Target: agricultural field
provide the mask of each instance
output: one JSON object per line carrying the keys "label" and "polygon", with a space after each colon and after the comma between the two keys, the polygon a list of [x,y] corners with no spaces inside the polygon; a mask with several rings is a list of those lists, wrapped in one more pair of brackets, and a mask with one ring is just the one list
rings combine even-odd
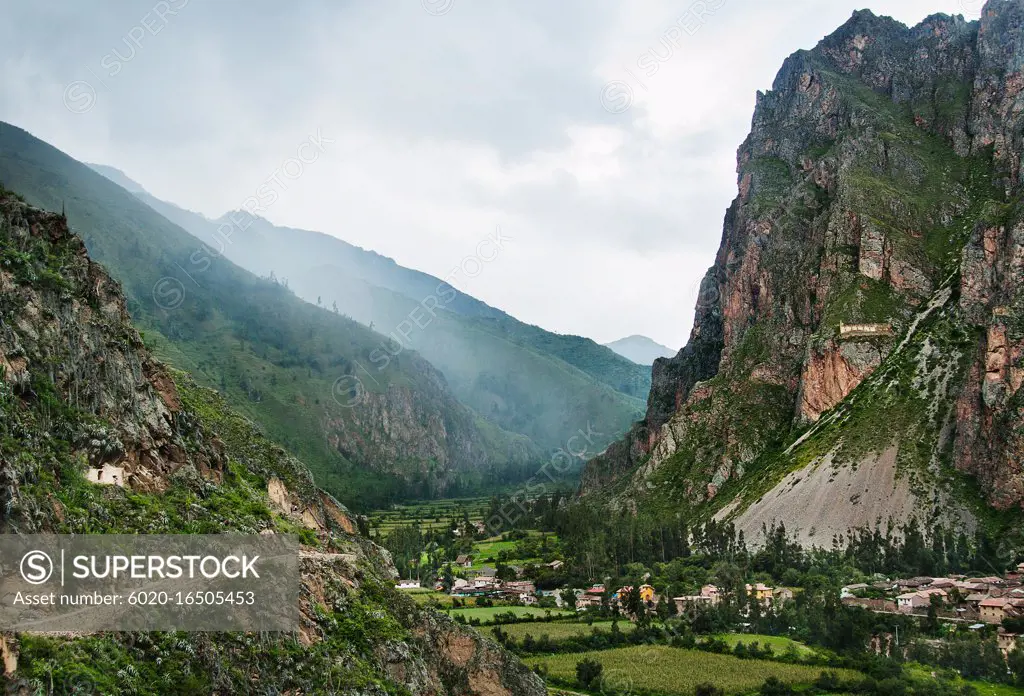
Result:
{"label": "agricultural field", "polygon": [[715,636],[725,641],[731,648],[740,642],[749,645],[756,642],[761,647],[770,646],[776,655],[780,655],[786,653],[792,645],[801,657],[815,653],[812,648],[786,637],[757,634],[743,634],[733,633]]}
{"label": "agricultural field", "polygon": [[444,610],[453,617],[461,615],[468,621],[476,618],[481,624],[493,622],[496,615],[512,612],[518,617],[524,617],[528,616],[545,618],[549,617],[572,616],[575,612],[553,609],[548,609],[536,607],[514,606],[496,606],[492,607],[473,607]]}
{"label": "agricultural field", "polygon": [[[973,686],[977,691],[979,696],[1024,696],[1024,688],[1015,687],[1010,685],[1000,684],[978,680],[967,680],[951,673],[946,676],[952,677],[956,686],[967,685]],[[907,670],[916,680],[927,681],[932,679],[931,674],[936,671],[934,667],[930,667],[920,664],[912,663],[907,666]]]}
{"label": "agricultural field", "polygon": [[[502,625],[501,630],[516,641],[520,641],[528,634],[537,639],[544,635],[555,641],[582,636],[589,636],[595,628],[605,632],[610,632],[613,621],[597,621],[592,624],[564,621],[551,621]],[[619,630],[625,633],[631,632],[636,627],[631,621],[618,621]]]}
{"label": "agricultural field", "polygon": [[[557,655],[526,659],[527,664],[532,668],[541,664],[546,668],[550,677],[570,682],[575,681],[576,664],[583,659],[595,659],[603,665],[603,676],[608,686],[620,691],[650,692],[674,696],[679,695],[692,696],[697,684],[708,682],[714,683],[729,693],[734,693],[755,690],[769,677],[773,676],[789,684],[811,684],[819,675],[823,668],[761,660],[750,660],[705,652],[660,646],[635,646],[604,651]],[[859,674],[850,670],[833,670],[843,679],[860,678]]]}

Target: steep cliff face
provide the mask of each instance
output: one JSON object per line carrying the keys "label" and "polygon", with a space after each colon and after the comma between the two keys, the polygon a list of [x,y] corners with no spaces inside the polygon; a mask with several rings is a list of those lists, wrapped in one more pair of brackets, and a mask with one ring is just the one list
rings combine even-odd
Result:
{"label": "steep cliff face", "polygon": [[[648,414],[624,440],[587,465],[581,493],[621,506],[662,505],[693,514],[720,514],[756,535],[761,523],[790,518],[800,526],[799,510],[809,499],[826,508],[822,519],[803,519],[804,535],[842,533],[850,526],[918,514],[973,525],[972,501],[960,494],[958,471],[973,474],[990,506],[1019,510],[1023,502],[1020,456],[1020,344],[1022,233],[1020,209],[1024,2],[992,0],[977,23],[938,14],[911,28],[863,10],[811,51],[800,51],[786,60],[769,93],[759,94],[750,134],[738,151],[738,196],[727,213],[717,259],[705,278],[690,342],[678,356],[656,362]],[[833,486],[839,471],[891,460],[888,490],[907,484],[903,494],[881,500],[867,520],[852,481]]]}
{"label": "steep cliff face", "polygon": [[116,533],[291,533],[302,537],[302,624],[298,639],[229,633],[179,634],[5,635],[2,640],[6,685],[13,692],[160,694],[172,689],[198,693],[493,694],[503,696],[544,693],[543,683],[511,655],[467,629],[419,607],[393,590],[394,569],[388,553],[357,534],[358,519],[329,495],[318,489],[306,467],[261,435],[251,422],[231,411],[218,393],[198,386],[188,375],[169,371],[151,356],[132,326],[118,285],[88,258],[82,241],[69,232],[65,218],[35,209],[0,188],[0,529],[5,532]]}

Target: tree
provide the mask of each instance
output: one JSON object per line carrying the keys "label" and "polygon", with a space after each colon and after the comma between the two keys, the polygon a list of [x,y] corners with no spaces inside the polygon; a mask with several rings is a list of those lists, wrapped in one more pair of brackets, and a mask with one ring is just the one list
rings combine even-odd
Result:
{"label": "tree", "polygon": [[646,617],[646,610],[638,587],[633,587],[624,592],[620,597],[620,601],[624,611],[628,615],[635,618],[639,622],[643,622]]}
{"label": "tree", "polygon": [[1018,639],[1015,644],[1015,648],[1009,652],[1007,660],[1009,669],[1013,673],[1015,680],[1015,684],[1024,688],[1024,639]]}
{"label": "tree", "polygon": [[592,689],[598,686],[603,669],[603,665],[595,660],[587,658],[578,662],[576,666],[576,676],[577,682],[583,689]]}
{"label": "tree", "polygon": [[943,601],[940,595],[936,594],[932,594],[929,598],[929,605],[925,622],[926,630],[933,634],[937,633],[939,628],[938,615],[938,611],[943,605]]}
{"label": "tree", "polygon": [[666,596],[661,598],[656,607],[656,612],[658,617],[663,623],[676,613],[675,610],[675,603],[670,599],[672,598]]}
{"label": "tree", "polygon": [[495,572],[497,578],[503,581],[515,580],[516,576],[516,572],[514,568],[499,561],[496,566]]}
{"label": "tree", "polygon": [[1017,634],[1024,634],[1024,616],[1020,617],[1008,617],[1003,619],[1002,624],[1003,628],[1005,628],[1008,633]]}
{"label": "tree", "polygon": [[576,596],[574,592],[570,589],[566,588],[560,592],[560,597],[564,606],[568,608],[575,608]]}

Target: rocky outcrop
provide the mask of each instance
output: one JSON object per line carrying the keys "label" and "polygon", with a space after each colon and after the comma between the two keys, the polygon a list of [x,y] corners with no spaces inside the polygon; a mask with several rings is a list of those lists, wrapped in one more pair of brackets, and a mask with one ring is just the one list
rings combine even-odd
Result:
{"label": "rocky outcrop", "polygon": [[[18,394],[66,398],[70,407],[90,412],[104,423],[68,434],[72,446],[81,449],[94,469],[115,468],[123,470],[122,484],[137,490],[159,490],[171,473],[190,461],[183,438],[175,427],[175,416],[180,407],[177,392],[165,369],[149,356],[131,322],[118,285],[87,256],[83,242],[69,232],[65,219],[30,207],[7,195],[0,202],[0,235],[3,239],[3,264],[0,268],[0,377]],[[195,466],[216,477],[226,464],[222,453],[215,443],[195,455]],[[35,266],[32,258],[48,254],[49,266]]]}
{"label": "rocky outcrop", "polygon": [[819,350],[812,346],[805,361],[798,394],[798,419],[805,421],[814,421],[841,401],[880,364],[885,354],[884,350],[870,341],[844,341],[840,343],[830,341]]}
{"label": "rocky outcrop", "polygon": [[[800,51],[786,60],[769,92],[758,95],[751,132],[737,153],[738,195],[726,214],[720,249],[705,279],[689,344],[673,359],[657,361],[647,416],[630,434],[587,465],[580,490],[583,496],[636,510],[653,497],[698,516],[727,508],[733,518],[766,504],[760,499],[791,471],[862,465],[892,455],[898,463],[896,478],[911,476],[919,514],[959,516],[957,498],[938,489],[951,466],[976,476],[990,505],[1019,510],[1024,503],[1018,433],[1021,421],[1024,235],[1020,203],[1024,97],[1024,1],[991,0],[978,23],[938,14],[912,28],[862,10],[811,51]],[[871,514],[899,519],[916,507],[881,496]],[[731,480],[744,497],[724,499],[719,494]],[[777,510],[799,503],[797,497],[773,498]],[[757,482],[746,482],[746,471],[759,470]],[[864,516],[852,510],[846,518],[851,524]]]}

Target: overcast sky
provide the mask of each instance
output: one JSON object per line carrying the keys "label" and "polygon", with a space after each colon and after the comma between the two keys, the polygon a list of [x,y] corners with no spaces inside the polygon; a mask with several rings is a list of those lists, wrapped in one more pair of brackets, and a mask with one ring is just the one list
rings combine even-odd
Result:
{"label": "overcast sky", "polygon": [[[735,152],[749,128],[756,90],[767,90],[786,55],[813,45],[863,6],[912,25],[936,11],[976,18],[982,5],[976,0],[789,0],[783,4],[752,0],[426,0],[342,1],[197,0],[72,2],[68,0],[0,1],[0,119],[22,127],[81,160],[115,165],[157,196],[214,218],[239,207],[268,180],[279,198],[261,214],[278,224],[322,231],[394,258],[398,263],[444,277],[499,227],[507,241],[501,253],[472,276],[456,274],[453,285],[532,324],[605,342],[636,332],[678,349],[689,336],[698,281],[714,258],[725,209],[736,193]],[[323,151],[298,146],[321,133]],[[281,167],[298,154],[310,162],[301,166]]]}

